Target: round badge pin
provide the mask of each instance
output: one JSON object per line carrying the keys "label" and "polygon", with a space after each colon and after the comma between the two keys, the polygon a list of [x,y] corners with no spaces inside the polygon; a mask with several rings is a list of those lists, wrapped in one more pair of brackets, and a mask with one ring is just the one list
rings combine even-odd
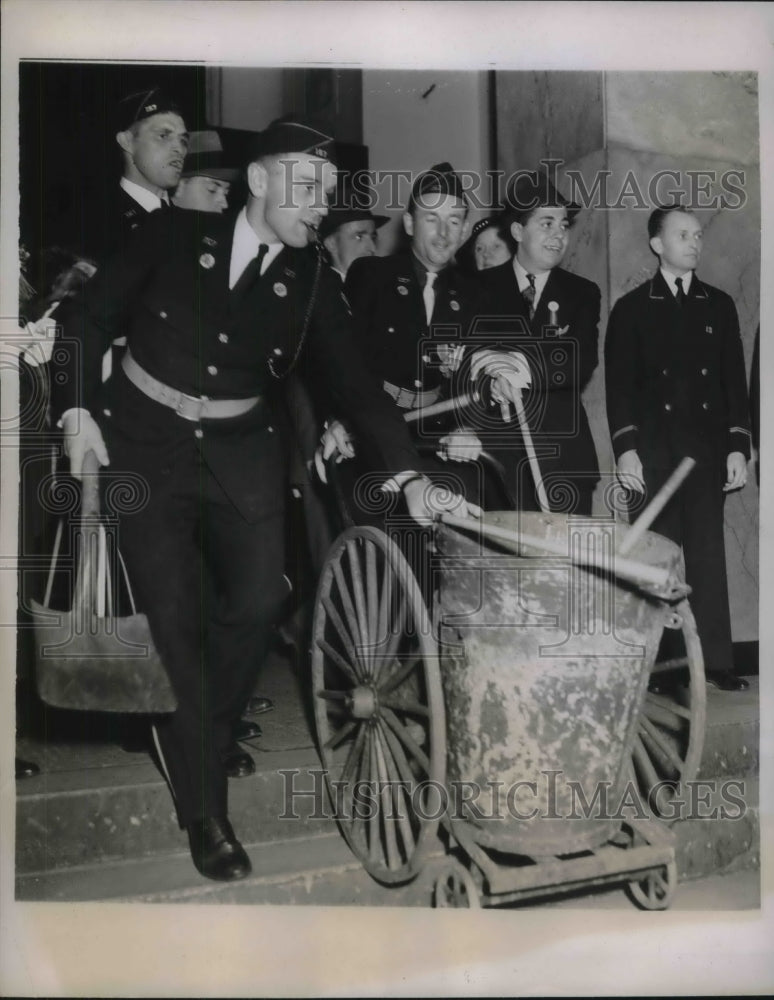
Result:
{"label": "round badge pin", "polygon": [[287,297],[287,289],[286,285],[281,282],[276,282],[273,287],[274,293],[279,297]]}
{"label": "round badge pin", "polygon": [[451,309],[456,312],[460,310],[460,303],[455,300],[451,300],[450,305]]}
{"label": "round badge pin", "polygon": [[399,285],[397,288],[398,293],[404,296],[408,295],[408,289],[407,287],[403,285]]}
{"label": "round badge pin", "polygon": [[213,255],[209,253],[205,253],[200,256],[199,260],[199,264],[206,269],[211,269],[215,263],[215,259]]}

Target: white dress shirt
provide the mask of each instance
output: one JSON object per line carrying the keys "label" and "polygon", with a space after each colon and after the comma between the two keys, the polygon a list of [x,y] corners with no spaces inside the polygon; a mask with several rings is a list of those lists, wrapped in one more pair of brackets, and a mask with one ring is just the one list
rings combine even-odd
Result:
{"label": "white dress shirt", "polygon": [[[231,251],[229,277],[229,288],[233,288],[250,261],[257,256],[260,244],[268,242],[260,239],[248,222],[244,207],[237,217]],[[283,248],[283,244],[280,242],[268,243],[269,248],[262,262],[261,269],[262,275]]]}
{"label": "white dress shirt", "polygon": [[120,180],[120,187],[147,212],[152,212],[160,208],[162,200],[169,205],[169,199],[168,192],[164,192],[163,198],[123,176]]}
{"label": "white dress shirt", "polygon": [[[664,279],[667,283],[673,295],[677,297],[677,291],[676,280],[677,276],[661,267],[660,271]],[[683,292],[687,295],[691,284],[693,272],[689,271],[681,277],[682,282]]]}

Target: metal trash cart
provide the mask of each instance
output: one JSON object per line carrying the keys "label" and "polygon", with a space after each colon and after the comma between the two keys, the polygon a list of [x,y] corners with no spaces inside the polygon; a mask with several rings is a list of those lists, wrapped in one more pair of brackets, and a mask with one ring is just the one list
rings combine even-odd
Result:
{"label": "metal trash cart", "polygon": [[[611,883],[627,883],[634,900],[647,910],[668,908],[676,885],[674,837],[668,825],[683,782],[694,779],[701,754],[705,717],[703,661],[696,628],[679,575],[680,550],[674,543],[637,525],[551,513],[490,512],[478,523],[444,516],[435,536],[433,607],[427,611],[420,586],[395,539],[373,527],[348,527],[332,548],[320,580],[312,637],[312,672],[316,728],[331,801],[343,836],[370,875],[383,884],[401,884],[416,877],[430,857],[439,858],[439,826],[447,849],[433,888],[436,906],[495,906]],[[657,661],[664,631],[681,631],[686,655]]]}

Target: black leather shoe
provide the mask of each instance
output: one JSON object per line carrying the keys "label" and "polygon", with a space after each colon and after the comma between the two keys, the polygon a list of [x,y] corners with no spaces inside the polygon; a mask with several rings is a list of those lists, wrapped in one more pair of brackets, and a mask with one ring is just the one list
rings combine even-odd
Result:
{"label": "black leather shoe", "polygon": [[15,758],[15,775],[16,779],[20,779],[32,777],[38,775],[40,772],[40,768],[38,764],[18,758]]}
{"label": "black leather shoe", "polygon": [[249,719],[240,719],[234,726],[232,734],[234,741],[255,739],[262,736],[262,730],[259,724]]}
{"label": "black leather shoe", "polygon": [[245,878],[252,870],[250,861],[244,849],[237,839],[227,818],[210,817],[192,822],[187,828],[192,859],[197,870],[205,877],[220,881],[229,881]]}
{"label": "black leather shoe", "polygon": [[272,700],[266,697],[258,696],[253,696],[248,701],[244,713],[246,715],[258,715],[274,710],[274,705]]}
{"label": "black leather shoe", "polygon": [[251,755],[235,743],[223,753],[222,760],[228,777],[235,778],[245,777],[253,774],[257,768]]}
{"label": "black leather shoe", "polygon": [[725,691],[741,691],[749,688],[749,683],[746,679],[739,677],[730,671],[718,671],[716,672],[708,672],[706,676],[707,683]]}

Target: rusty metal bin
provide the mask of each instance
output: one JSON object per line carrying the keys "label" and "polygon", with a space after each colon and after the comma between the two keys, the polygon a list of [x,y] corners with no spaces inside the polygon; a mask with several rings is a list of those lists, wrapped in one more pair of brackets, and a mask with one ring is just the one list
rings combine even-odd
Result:
{"label": "rusty metal bin", "polygon": [[[476,842],[501,851],[538,857],[590,849],[606,842],[620,826],[620,808],[631,772],[628,766],[647,684],[670,609],[664,603],[615,578],[613,552],[628,526],[558,514],[510,512],[485,515],[485,522],[566,544],[568,556],[516,555],[442,525],[437,538],[440,561],[437,615],[447,734],[447,782],[458,810],[454,818],[469,821]],[[678,546],[661,536],[646,532],[633,553],[640,561],[676,572],[680,556]],[[573,563],[570,555],[587,549],[610,557],[610,573]]]}

